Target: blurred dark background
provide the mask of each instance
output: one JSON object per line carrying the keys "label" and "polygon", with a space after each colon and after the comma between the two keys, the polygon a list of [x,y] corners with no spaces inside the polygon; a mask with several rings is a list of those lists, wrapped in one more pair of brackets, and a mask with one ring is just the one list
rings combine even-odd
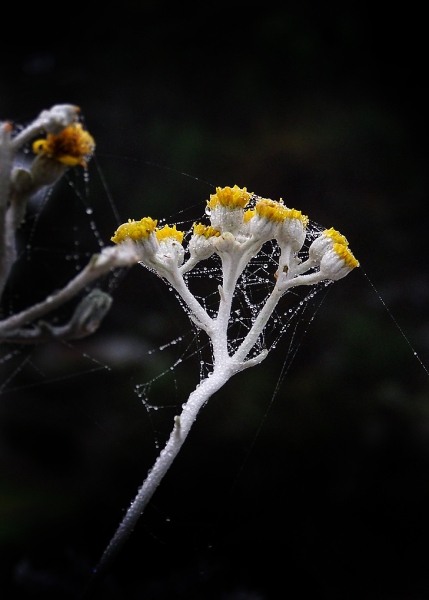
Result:
{"label": "blurred dark background", "polygon": [[[298,352],[291,362],[287,337],[262,365],[237,376],[206,405],[182,451],[124,549],[92,598],[137,600],[268,600],[282,598],[417,600],[428,598],[429,405],[428,399],[429,329],[427,246],[428,181],[426,127],[428,99],[426,80],[427,37],[423,12],[407,6],[378,12],[358,2],[335,8],[306,5],[245,7],[232,14],[232,6],[173,10],[162,4],[128,2],[94,9],[67,6],[61,15],[45,6],[6,19],[14,41],[3,42],[0,57],[0,119],[25,124],[54,103],[77,103],[97,144],[88,182],[72,173],[57,186],[44,206],[33,207],[19,235],[31,247],[17,266],[2,311],[16,310],[62,286],[99,246],[91,221],[102,243],[108,243],[119,219],[154,217],[187,221],[200,215],[214,186],[237,184],[266,197],[281,198],[326,227],[333,226],[345,234],[362,267],[330,288],[315,317],[298,328]],[[170,429],[173,416],[198,376],[198,364],[192,360],[153,384],[149,400],[169,407],[148,413],[134,390],[176,361],[181,351],[173,345],[163,352],[147,352],[189,331],[187,319],[166,287],[147,271],[136,268],[107,278],[99,285],[113,294],[114,304],[97,334],[75,343],[2,348],[0,410],[0,598],[79,599],[94,567]]]}

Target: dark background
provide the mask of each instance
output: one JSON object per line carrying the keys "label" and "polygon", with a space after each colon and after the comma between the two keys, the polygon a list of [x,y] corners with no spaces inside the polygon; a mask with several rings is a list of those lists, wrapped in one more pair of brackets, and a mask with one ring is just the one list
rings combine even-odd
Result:
{"label": "dark background", "polygon": [[[361,267],[330,288],[313,321],[300,327],[299,349],[291,362],[286,338],[263,364],[232,379],[202,411],[187,442],[124,549],[91,598],[138,600],[261,600],[283,598],[415,600],[429,598],[428,552],[429,450],[428,372],[429,346],[427,243],[427,38],[424,14],[408,6],[377,11],[357,2],[340,7],[241,7],[232,12],[232,6],[174,10],[161,4],[126,2],[115,6],[77,8],[67,5],[61,15],[46,6],[6,19],[12,35],[0,53],[0,119],[25,124],[54,103],[77,103],[97,144],[87,188],[76,174],[59,184],[43,209],[34,209],[19,235],[32,247],[17,266],[4,301],[3,311],[15,310],[61,286],[98,246],[84,208],[88,203],[102,243],[107,243],[117,225],[114,205],[121,220],[149,215],[187,221],[199,217],[214,186],[239,184],[265,197],[280,198],[327,227],[333,226],[346,235]],[[152,386],[150,400],[174,407],[155,412],[144,409],[134,389],[171,366],[180,352],[173,346],[162,353],[146,353],[189,330],[188,320],[161,281],[138,267],[106,278],[100,285],[114,296],[113,306],[97,334],[76,343],[2,349],[0,411],[0,598],[79,599],[91,572],[155,457],[157,441],[164,442],[174,415],[199,373],[193,360]]]}

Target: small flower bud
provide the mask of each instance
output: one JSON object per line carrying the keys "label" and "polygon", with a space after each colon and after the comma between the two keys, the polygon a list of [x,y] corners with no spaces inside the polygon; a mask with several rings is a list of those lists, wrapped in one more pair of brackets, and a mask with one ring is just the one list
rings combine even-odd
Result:
{"label": "small flower bud", "polygon": [[258,239],[263,243],[274,238],[276,234],[276,222],[262,215],[255,210],[247,210],[244,214],[244,219],[245,223],[248,223],[248,232],[254,237]]}
{"label": "small flower bud", "polygon": [[312,243],[309,248],[309,257],[314,263],[319,264],[324,254],[333,247],[334,243],[338,243],[348,247],[348,240],[334,228],[330,228],[323,231]]}
{"label": "small flower bud", "polygon": [[111,238],[112,243],[123,245],[131,243],[134,247],[134,252],[137,252],[141,261],[146,262],[154,257],[159,248],[159,244],[154,232],[158,222],[150,217],[145,217],[138,221],[129,219],[128,222],[121,224]]}
{"label": "small flower bud", "polygon": [[32,147],[34,153],[40,155],[46,156],[66,166],[81,166],[85,167],[95,151],[95,143],[93,138],[88,131],[84,130],[80,123],[73,123],[63,129],[58,133],[48,133],[46,139],[38,139],[33,142]]}
{"label": "small flower bud", "polygon": [[213,238],[220,235],[219,231],[210,226],[206,226],[200,223],[195,223],[193,227],[193,234],[189,241],[188,248],[190,256],[198,260],[204,260],[210,257],[214,253],[215,249],[213,245]]}
{"label": "small flower bud", "polygon": [[359,266],[359,263],[346,245],[338,243],[334,243],[331,249],[328,250],[323,256],[320,262],[320,273],[324,278],[335,281],[345,277],[350,271]]}
{"label": "small flower bud", "polygon": [[155,236],[159,243],[159,247],[156,253],[156,258],[168,268],[172,266],[179,266],[183,263],[185,251],[182,245],[184,234],[184,232],[177,230],[175,226],[171,227],[167,225],[162,228],[155,231]]}
{"label": "small flower bud", "polygon": [[222,233],[227,232],[236,233],[242,228],[244,208],[249,202],[251,195],[246,188],[240,188],[236,185],[233,187],[216,188],[216,193],[211,195],[210,199],[207,203],[207,213],[210,217],[212,227]]}
{"label": "small flower bud", "polygon": [[304,215],[299,211],[294,209],[286,209],[285,217],[282,222],[280,222],[278,226],[276,238],[280,246],[288,245],[293,252],[298,252],[302,247],[306,238],[306,229],[308,222],[308,217]]}

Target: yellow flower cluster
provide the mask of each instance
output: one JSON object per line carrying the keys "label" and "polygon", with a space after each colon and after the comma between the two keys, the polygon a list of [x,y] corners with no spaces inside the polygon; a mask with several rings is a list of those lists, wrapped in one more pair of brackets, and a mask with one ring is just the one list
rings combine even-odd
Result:
{"label": "yellow flower cluster", "polygon": [[123,242],[127,239],[130,239],[134,241],[138,241],[146,239],[150,236],[151,233],[155,231],[157,224],[157,220],[155,220],[150,217],[146,217],[138,221],[129,219],[127,222],[119,226],[115,233],[110,240],[117,244]]}
{"label": "yellow flower cluster", "polygon": [[183,241],[184,233],[185,232],[177,230],[175,224],[173,227],[166,225],[164,227],[155,230],[156,237],[159,242],[163,241],[167,239],[173,239],[180,243],[184,242]]}
{"label": "yellow flower cluster", "polygon": [[333,243],[333,249],[334,251],[340,259],[344,262],[345,266],[349,268],[350,270],[355,268],[359,266],[359,261],[355,258],[353,254],[350,250],[347,245],[340,243]]}
{"label": "yellow flower cluster", "polygon": [[248,192],[246,188],[239,188],[236,184],[232,188],[227,186],[223,188],[219,187],[216,187],[216,193],[211,195],[209,200],[207,203],[208,208],[211,209],[221,206],[232,209],[237,208],[244,208],[251,198],[252,194]]}
{"label": "yellow flower cluster", "polygon": [[307,216],[302,214],[299,210],[287,208],[282,202],[264,198],[257,202],[255,208],[255,213],[261,217],[271,221],[281,222],[287,219],[296,219],[302,222],[305,228],[308,224],[309,220]]}
{"label": "yellow flower cluster", "polygon": [[335,229],[331,227],[331,228],[324,230],[321,237],[324,239],[329,240],[330,244],[332,244],[332,249],[335,253],[343,262],[345,267],[349,268],[350,270],[359,266],[359,263],[352,253],[348,247],[349,243],[345,236],[340,233]]}
{"label": "yellow flower cluster", "polygon": [[330,229],[327,229],[323,231],[323,235],[327,237],[331,238],[332,242],[335,243],[341,244],[345,246],[348,246],[348,241],[345,236],[339,233],[338,231],[331,227]]}
{"label": "yellow flower cluster", "polygon": [[194,223],[193,227],[193,231],[194,235],[201,236],[207,238],[220,236],[220,232],[211,226],[209,226],[199,223]]}
{"label": "yellow flower cluster", "polygon": [[[245,243],[255,240],[261,243],[275,238],[281,248],[284,261],[290,271],[293,265],[293,261],[297,261],[294,267],[296,273],[304,273],[303,268],[312,268],[316,265],[320,265],[320,272],[328,279],[338,279],[360,264],[349,249],[347,238],[333,228],[326,229],[314,239],[309,248],[309,256],[306,261],[298,260],[295,255],[301,250],[306,238],[309,218],[298,210],[286,206],[282,200],[276,201],[265,198],[259,198],[251,209],[243,210],[251,199],[256,197],[245,189],[235,185],[231,187],[216,187],[216,193],[211,195],[207,205],[210,211],[211,224],[207,225],[197,222],[193,223],[193,232],[188,245],[188,251],[191,257],[188,263],[193,265],[216,252],[220,253],[228,251],[240,252],[240,248],[246,248]],[[151,262],[156,255],[164,265],[167,255],[175,256],[176,264],[181,264],[185,250],[182,246],[185,233],[170,224],[157,229],[157,221],[148,216],[138,221],[131,220],[119,226],[111,240],[117,244],[129,239],[135,242],[143,242],[140,246],[145,255],[145,260]],[[218,243],[219,236],[223,242]]]}
{"label": "yellow flower cluster", "polygon": [[33,142],[32,147],[34,153],[38,155],[44,155],[67,166],[81,166],[85,167],[95,151],[95,141],[88,131],[84,130],[81,123],[74,123],[64,128],[59,134],[49,133],[45,139],[38,139]]}

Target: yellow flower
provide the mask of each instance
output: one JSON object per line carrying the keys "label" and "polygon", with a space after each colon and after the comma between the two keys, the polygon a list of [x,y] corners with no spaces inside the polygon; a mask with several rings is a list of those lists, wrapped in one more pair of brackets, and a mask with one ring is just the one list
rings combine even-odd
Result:
{"label": "yellow flower", "polygon": [[80,123],[74,123],[64,128],[59,134],[49,133],[45,139],[39,139],[34,141],[32,145],[33,153],[46,156],[67,166],[75,166],[79,165],[85,167],[93,154],[95,149],[95,141],[88,131],[84,130]]}
{"label": "yellow flower", "polygon": [[306,234],[306,228],[309,221],[308,217],[297,210],[286,207],[282,200],[276,201],[266,198],[260,198],[256,203],[255,208],[244,212],[244,222],[249,224],[249,230],[252,235],[264,242],[270,239],[276,239],[280,246],[289,245],[294,252],[298,251],[302,246],[304,242]]}
{"label": "yellow flower", "polygon": [[346,276],[350,271],[359,266],[359,263],[346,244],[336,242],[332,246],[332,248],[325,252],[320,261],[320,277],[334,281],[338,280]]}
{"label": "yellow flower", "polygon": [[359,261],[355,257],[346,244],[340,243],[334,243],[333,250],[337,255],[343,262],[345,266],[351,270],[359,266]]}
{"label": "yellow flower", "polygon": [[322,231],[320,235],[312,242],[309,248],[309,257],[314,263],[318,263],[326,252],[327,252],[336,245],[338,246],[336,254],[339,255],[340,246],[347,250],[348,245],[348,241],[345,236],[332,227],[323,231]]}
{"label": "yellow flower", "polygon": [[332,227],[323,231],[323,235],[327,237],[331,238],[332,242],[335,243],[341,244],[345,246],[348,246],[348,241],[345,236],[340,233]]}
{"label": "yellow flower", "polygon": [[210,194],[210,199],[207,203],[208,208],[211,209],[221,206],[232,209],[237,208],[244,208],[249,201],[252,195],[251,193],[247,192],[247,188],[239,188],[236,184],[232,188],[227,186],[223,188],[219,187],[216,187],[216,193],[211,195]]}
{"label": "yellow flower", "polygon": [[171,238],[181,244],[184,236],[184,232],[177,230],[175,225],[171,226],[165,225],[164,227],[155,230],[155,235],[159,242],[166,240],[167,238]]}
{"label": "yellow flower", "polygon": [[255,210],[258,215],[268,220],[279,222],[283,221],[286,219],[296,219],[302,222],[305,228],[309,220],[307,216],[302,214],[301,212],[295,209],[289,209],[281,202],[263,198],[256,203]]}
{"label": "yellow flower", "polygon": [[193,227],[193,231],[194,235],[201,236],[208,238],[215,236],[220,236],[220,232],[211,226],[208,226],[201,223],[194,223]]}
{"label": "yellow flower", "polygon": [[157,220],[155,220],[150,217],[145,217],[138,221],[129,219],[127,222],[119,226],[115,233],[110,239],[115,243],[119,243],[123,242],[127,239],[131,239],[133,241],[143,241],[149,238],[150,234],[156,230]]}

